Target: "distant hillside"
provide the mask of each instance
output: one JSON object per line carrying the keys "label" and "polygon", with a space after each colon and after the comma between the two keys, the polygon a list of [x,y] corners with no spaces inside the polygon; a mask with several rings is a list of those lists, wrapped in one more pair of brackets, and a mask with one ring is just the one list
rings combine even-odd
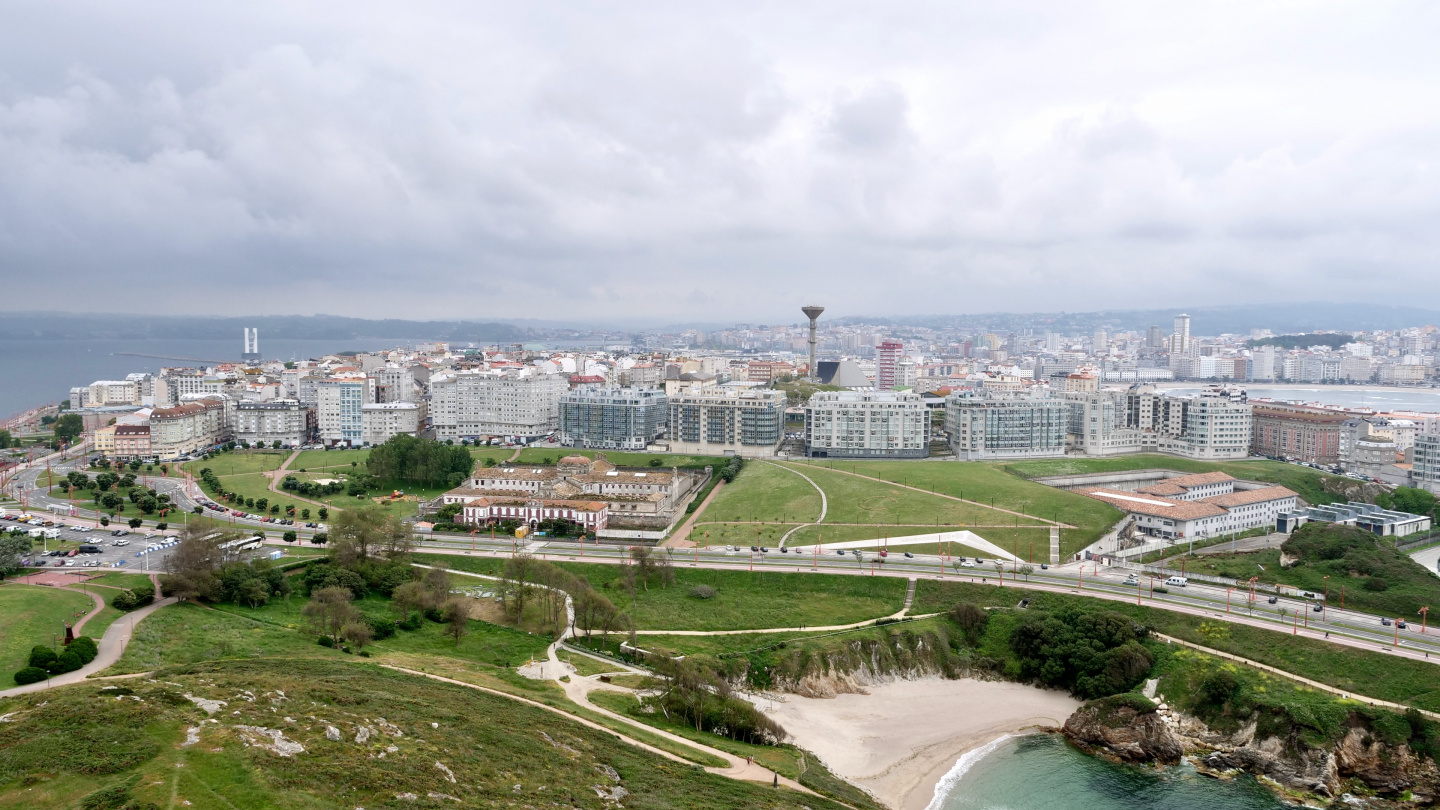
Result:
{"label": "distant hillside", "polygon": [[465,321],[374,320],[328,315],[302,316],[170,316],[124,316],[107,314],[39,313],[6,313],[0,316],[0,340],[125,339],[235,340],[238,344],[243,327],[259,328],[262,341],[281,339],[327,340],[371,339],[428,340],[487,343],[522,341],[534,334],[530,330],[508,324]]}
{"label": "distant hillside", "polygon": [[1302,349],[1314,346],[1326,346],[1332,349],[1337,349],[1346,344],[1354,342],[1354,337],[1348,334],[1338,333],[1328,333],[1324,334],[1288,334],[1247,341],[1247,347],[1254,348],[1265,346],[1273,346],[1284,349]]}

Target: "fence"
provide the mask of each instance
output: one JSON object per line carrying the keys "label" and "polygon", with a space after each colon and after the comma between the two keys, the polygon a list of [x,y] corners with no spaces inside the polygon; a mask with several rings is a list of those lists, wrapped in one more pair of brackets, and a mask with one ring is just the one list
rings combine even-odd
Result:
{"label": "fence", "polygon": [[[1133,563],[1126,561],[1114,561],[1114,567],[1138,571],[1164,577],[1184,576],[1187,580],[1233,588],[1248,589],[1252,586],[1248,581],[1241,581],[1225,577],[1181,572],[1177,570],[1158,566]],[[1291,597],[1298,596],[1309,599],[1323,600],[1323,595],[1287,585],[1256,582],[1254,586],[1255,591]]]}
{"label": "fence", "polygon": [[1440,530],[1435,530],[1419,535],[1411,535],[1402,541],[1398,539],[1395,545],[1396,550],[1403,552],[1430,545],[1440,542]]}

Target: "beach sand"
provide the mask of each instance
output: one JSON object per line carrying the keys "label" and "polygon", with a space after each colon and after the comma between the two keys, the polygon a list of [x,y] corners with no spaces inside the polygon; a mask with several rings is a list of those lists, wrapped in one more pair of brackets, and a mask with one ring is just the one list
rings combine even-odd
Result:
{"label": "beach sand", "polygon": [[1060,726],[1080,704],[1066,693],[1005,682],[931,679],[874,685],[869,695],[843,694],[829,700],[787,695],[778,700],[756,700],[760,707],[784,726],[798,745],[816,754],[833,772],[871,791],[880,800],[896,810],[924,810],[933,798],[934,788],[964,753],[1001,736],[1037,726]]}

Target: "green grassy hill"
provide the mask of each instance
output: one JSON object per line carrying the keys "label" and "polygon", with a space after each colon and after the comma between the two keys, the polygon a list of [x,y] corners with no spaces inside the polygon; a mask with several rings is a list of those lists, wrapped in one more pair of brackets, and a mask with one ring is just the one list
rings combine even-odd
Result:
{"label": "green grassy hill", "polygon": [[1297,465],[1265,460],[1248,460],[1221,462],[1206,462],[1153,454],[1140,454],[1113,458],[1073,458],[1010,462],[1001,462],[993,465],[1025,479],[1093,473],[1118,472],[1143,469],[1165,469],[1188,473],[1222,471],[1237,478],[1278,484],[1293,490],[1312,505],[1346,500],[1325,489],[1324,484],[1354,486],[1360,482]]}
{"label": "green grassy hill", "polygon": [[[0,713],[10,717],[0,728],[0,808],[73,807],[184,807],[202,810],[293,808],[348,810],[359,807],[463,807],[686,808],[837,808],[832,801],[723,778],[649,753],[553,713],[506,698],[366,664],[311,660],[205,662],[156,674],[157,678],[72,686],[0,701]],[[191,698],[225,702],[209,716]]]}

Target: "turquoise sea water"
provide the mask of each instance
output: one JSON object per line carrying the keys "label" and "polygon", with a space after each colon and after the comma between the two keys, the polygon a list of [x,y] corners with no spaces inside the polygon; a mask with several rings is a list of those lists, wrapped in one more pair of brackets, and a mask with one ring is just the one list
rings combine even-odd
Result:
{"label": "turquoise sea water", "polygon": [[1200,775],[1187,766],[1158,769],[1117,765],[1079,752],[1057,735],[1039,734],[1007,738],[965,756],[943,783],[944,793],[928,810],[1216,810],[1277,810],[1288,807],[1250,777],[1224,781]]}

